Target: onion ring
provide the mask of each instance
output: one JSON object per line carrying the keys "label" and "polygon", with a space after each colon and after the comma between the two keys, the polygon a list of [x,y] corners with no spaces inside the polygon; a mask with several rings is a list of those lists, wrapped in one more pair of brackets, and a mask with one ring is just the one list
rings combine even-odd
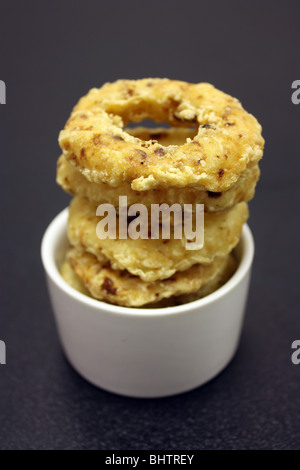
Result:
{"label": "onion ring", "polygon": [[[261,135],[261,126],[253,116],[244,110],[238,100],[218,90],[208,83],[190,84],[185,82],[157,78],[137,80],[119,80],[113,83],[107,83],[99,89],[92,89],[75,107],[64,129],[60,132],[59,143],[67,160],[79,169],[89,181],[97,183],[103,182],[115,187],[124,182],[130,183],[133,190],[140,191],[170,186],[179,188],[194,187],[214,192],[225,191],[235,183],[250,163],[255,163],[262,157],[264,141]],[[166,122],[175,127],[197,126],[197,133],[194,138],[190,138],[182,145],[163,146],[155,140],[144,141],[127,133],[122,127],[130,122],[139,122],[145,119],[152,119],[156,122]]]}

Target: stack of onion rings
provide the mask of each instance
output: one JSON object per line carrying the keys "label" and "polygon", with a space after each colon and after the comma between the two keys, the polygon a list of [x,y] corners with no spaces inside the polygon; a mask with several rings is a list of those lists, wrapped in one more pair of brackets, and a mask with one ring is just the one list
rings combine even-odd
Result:
{"label": "stack of onion rings", "polygon": [[[230,253],[239,240],[243,224],[248,216],[246,202],[253,197],[259,174],[258,162],[262,156],[264,143],[261,133],[261,127],[255,118],[244,110],[238,100],[205,83],[193,84],[180,81],[156,78],[137,80],[120,80],[92,90],[77,103],[59,137],[62,153],[57,166],[57,181],[66,191],[75,196],[71,208],[69,222],[69,238],[72,245],[63,270],[69,283],[79,285],[97,298],[122,305],[137,306],[159,302],[184,295],[186,299],[207,294],[232,274],[232,257]],[[109,203],[118,208],[119,196],[127,196],[128,204],[141,203],[150,208],[152,204],[168,203],[191,204],[205,204],[207,231],[203,249],[186,256],[178,240],[171,240],[165,245],[159,240],[97,240],[95,229],[97,222],[95,211],[98,204]],[[143,127],[129,128],[131,122],[138,123],[146,119],[169,124],[170,128],[158,127],[151,129]],[[139,291],[131,289],[131,277],[136,281]],[[171,281],[175,288],[168,288]],[[174,276],[181,281],[171,280]]]}

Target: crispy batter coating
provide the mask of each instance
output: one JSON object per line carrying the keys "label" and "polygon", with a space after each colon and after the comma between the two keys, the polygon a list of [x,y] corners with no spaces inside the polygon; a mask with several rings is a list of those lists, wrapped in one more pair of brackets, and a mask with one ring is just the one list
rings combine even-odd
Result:
{"label": "crispy batter coating", "polygon": [[[99,89],[93,89],[78,102],[59,137],[59,143],[67,160],[79,169],[88,180],[95,183],[106,183],[115,187],[125,182],[131,184],[132,190],[145,191],[155,188],[176,187],[195,187],[199,189],[214,192],[223,192],[233,185],[251,163],[257,163],[262,156],[264,141],[261,135],[261,127],[255,118],[244,110],[238,100],[218,90],[208,83],[190,84],[185,82],[165,79],[154,78],[138,80],[119,80],[113,83],[107,83]],[[152,119],[157,122],[167,122],[174,127],[197,126],[197,135],[181,145],[163,145],[156,140],[146,141],[129,134],[122,127],[130,122],[140,122],[144,119]]]}
{"label": "crispy batter coating", "polygon": [[96,228],[100,218],[96,216],[97,205],[83,198],[75,197],[70,204],[68,228],[68,236],[71,244],[76,247],[81,247],[98,257],[101,262],[104,256],[110,262],[113,269],[127,270],[132,274],[139,277],[145,281],[152,281],[169,278],[177,271],[184,271],[199,263],[207,264],[212,262],[215,257],[220,257],[228,255],[238,242],[241,234],[243,223],[248,219],[248,208],[246,203],[240,203],[228,211],[213,213],[205,213],[204,222],[204,247],[199,250],[185,250],[185,239],[173,239],[168,240],[156,239],[99,239],[96,233]]}
{"label": "crispy batter coating", "polygon": [[78,291],[88,296],[90,296],[89,292],[79,277],[78,277],[67,259],[66,258],[61,266],[60,271],[61,275],[66,282],[72,287]]}
{"label": "crispy batter coating", "polygon": [[[238,203],[243,201],[247,202],[253,198],[256,184],[260,174],[257,162],[249,165],[238,179],[228,190],[221,192],[215,192],[205,191],[194,188],[180,188],[170,187],[154,189],[140,192],[132,190],[129,183],[122,183],[116,188],[102,182],[98,183],[91,182],[75,167],[68,162],[62,154],[58,160],[57,169],[57,182],[64,190],[70,194],[88,198],[89,200],[100,203],[108,203],[118,208],[119,200],[119,196],[127,196],[128,204],[141,203],[145,205],[149,208],[152,204],[160,204],[166,202],[170,204],[177,203],[182,205],[201,203],[205,205],[205,211],[211,212],[229,209]],[[173,136],[178,136],[178,129],[155,129],[151,131],[143,128],[139,128],[134,130],[135,135],[151,138],[151,135],[158,136],[163,135],[165,140],[169,140],[174,141]],[[185,129],[180,129],[180,134],[185,136]]]}
{"label": "crispy batter coating", "polygon": [[[227,262],[225,257],[216,269],[214,277],[206,283],[195,292],[191,294],[173,295],[171,297],[143,305],[143,308],[162,308],[169,307],[191,302],[199,299],[210,294],[227,282],[236,269],[237,263],[233,255],[227,255]],[[92,295],[85,286],[82,280],[77,275],[66,258],[61,268],[61,274],[65,281],[72,287],[78,291],[88,296]],[[132,290],[130,291],[132,296]],[[161,284],[160,280],[159,284]],[[148,302],[148,300],[144,300]]]}
{"label": "crispy batter coating", "polygon": [[[175,296],[165,299],[163,299],[154,306],[157,308],[169,307],[188,303],[200,299],[214,292],[227,282],[237,269],[237,261],[234,255],[232,253],[228,255],[222,260],[228,259],[223,269],[216,270],[214,277],[194,293]],[[150,303],[149,308],[154,308]]]}
{"label": "crispy batter coating", "polygon": [[[72,248],[71,246],[67,254],[67,261],[75,272],[78,277],[94,298],[123,306],[138,307],[158,302],[164,299],[183,294],[195,292],[200,296],[202,292],[206,295],[216,288],[220,284],[220,280],[227,280],[234,271],[234,263],[231,255],[221,258],[216,258],[211,264],[205,265],[195,265],[186,271],[176,273],[170,278],[163,281],[150,282],[146,282],[137,277],[132,275],[126,271],[112,269],[109,263],[104,261],[100,261],[93,255],[80,248]],[[188,296],[186,301],[190,301]],[[181,300],[185,300],[183,296]],[[70,280],[74,283],[73,279]]]}

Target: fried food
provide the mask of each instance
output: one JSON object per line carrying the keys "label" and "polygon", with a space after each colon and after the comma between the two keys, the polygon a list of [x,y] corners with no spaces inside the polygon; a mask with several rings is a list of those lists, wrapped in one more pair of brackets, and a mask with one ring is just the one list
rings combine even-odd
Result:
{"label": "fried food", "polygon": [[65,259],[60,269],[60,271],[61,275],[66,282],[72,287],[83,294],[90,296],[89,292],[83,283],[80,279],[76,274],[72,267],[67,259]]}
{"label": "fried food", "polygon": [[[59,143],[67,160],[73,165],[90,181],[96,183],[106,183],[114,187],[124,183],[129,183],[134,191],[147,191],[154,188],[196,188],[203,191],[220,192],[226,191],[237,182],[239,178],[250,164],[258,162],[262,156],[264,143],[261,133],[261,127],[255,118],[244,110],[238,100],[218,90],[208,83],[190,84],[185,82],[165,79],[156,78],[137,80],[119,80],[113,83],[107,83],[99,89],[93,89],[78,102],[59,137]],[[144,119],[152,119],[156,122],[167,122],[173,127],[197,127],[197,134],[181,145],[164,145],[155,140],[145,141],[126,132],[123,127],[130,122],[140,122]]]}
{"label": "fried food", "polygon": [[[91,182],[75,167],[68,162],[62,154],[58,160],[57,169],[57,183],[67,192],[75,196],[85,197],[94,202],[111,204],[118,209],[119,200],[119,196],[127,196],[128,205],[139,203],[143,204],[148,208],[153,204],[159,204],[167,202],[171,205],[174,203],[185,204],[204,204],[205,211],[211,212],[229,209],[238,203],[243,201],[247,202],[253,198],[256,184],[260,175],[258,164],[252,164],[248,167],[245,170],[235,183],[227,190],[223,192],[215,192],[205,191],[194,188],[185,188],[180,189],[173,187],[167,187],[163,189],[154,189],[140,192],[132,190],[129,183],[123,183],[116,188],[102,182],[98,183]],[[176,134],[176,129],[166,130],[162,131],[160,128],[160,131],[168,134]],[[148,131],[144,130],[140,131],[151,135],[152,131]],[[157,128],[155,135],[160,135]],[[134,135],[138,134],[136,129]]]}
{"label": "fried food", "polygon": [[[205,296],[216,290],[228,280],[236,269],[237,264],[232,251],[240,239],[242,228],[248,217],[248,201],[252,199],[260,173],[258,163],[262,156],[264,144],[260,125],[255,118],[244,110],[238,100],[218,90],[208,83],[193,84],[169,79],[150,78],[138,80],[119,80],[93,89],[77,103],[59,137],[59,143],[63,153],[57,162],[57,182],[67,192],[74,196],[69,208],[68,237],[71,245],[61,269],[61,274],[68,284],[86,295],[115,304],[129,307],[160,308],[188,303]],[[174,238],[173,227],[178,228],[179,220],[173,213],[170,219],[171,237],[150,238],[152,204],[176,204],[184,210],[189,205],[204,204],[204,246],[200,249],[188,250],[186,237]],[[126,204],[120,197],[127,196],[127,209],[134,204],[142,204],[149,216],[143,238],[119,238],[119,204],[124,208]],[[106,210],[116,211],[117,237],[102,239],[97,236],[97,227],[102,217],[95,215],[99,204],[111,204]],[[158,123],[167,123],[170,127],[132,127],[130,123],[142,123],[146,118]],[[128,215],[127,228],[128,232],[139,222]],[[168,223],[164,215],[160,222],[165,227]],[[197,243],[201,239],[197,231]]]}
{"label": "fried food", "polygon": [[226,264],[222,270],[218,270],[213,278],[200,288],[197,292],[190,294],[184,294],[163,299],[154,305],[144,306],[151,308],[162,308],[175,306],[185,304],[202,298],[214,292],[227,282],[236,270],[237,266],[237,261],[234,255],[230,254],[231,255],[227,255],[227,260]]}
{"label": "fried food", "polygon": [[112,268],[118,270],[126,270],[145,281],[154,281],[171,277],[177,271],[185,271],[195,264],[209,264],[217,257],[222,257],[228,254],[238,243],[241,234],[243,223],[248,219],[248,208],[246,203],[240,203],[228,211],[213,213],[205,213],[204,222],[205,235],[203,248],[199,250],[185,250],[185,239],[173,239],[168,240],[156,239],[99,239],[96,233],[96,228],[100,218],[96,216],[97,205],[83,198],[75,197],[70,204],[68,227],[68,237],[71,244],[76,247],[83,248],[97,257],[101,262],[104,256],[110,263]]}
{"label": "fried food", "polygon": [[170,278],[163,281],[150,282],[146,282],[137,277],[132,275],[126,271],[113,269],[107,261],[100,261],[93,255],[80,248],[71,247],[67,254],[67,261],[93,297],[97,299],[106,301],[115,304],[130,307],[138,307],[152,303],[158,302],[169,297],[187,293],[197,292],[197,295],[201,295],[201,288],[206,289],[205,293],[216,286],[216,280],[224,279],[233,273],[234,265],[231,254],[221,258],[216,258],[211,264],[205,265],[196,265],[183,272],[178,272]]}

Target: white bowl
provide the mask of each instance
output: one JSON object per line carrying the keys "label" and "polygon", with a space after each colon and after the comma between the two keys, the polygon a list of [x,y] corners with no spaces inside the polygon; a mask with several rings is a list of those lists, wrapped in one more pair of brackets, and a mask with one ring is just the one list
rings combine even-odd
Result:
{"label": "white bowl", "polygon": [[173,395],[193,389],[205,383],[217,375],[231,360],[238,346],[247,296],[254,251],[254,245],[252,235],[248,225],[244,226],[241,240],[236,250],[239,262],[237,270],[227,283],[210,295],[190,303],[173,307],[148,309],[123,307],[110,304],[87,297],[68,285],[60,275],[59,266],[68,245],[66,232],[67,226],[68,208],[55,217],[45,232],[42,243],[41,253],[51,299],[61,343],[67,357],[72,365],[82,376],[95,385],[109,391],[128,396],[149,398]]}

